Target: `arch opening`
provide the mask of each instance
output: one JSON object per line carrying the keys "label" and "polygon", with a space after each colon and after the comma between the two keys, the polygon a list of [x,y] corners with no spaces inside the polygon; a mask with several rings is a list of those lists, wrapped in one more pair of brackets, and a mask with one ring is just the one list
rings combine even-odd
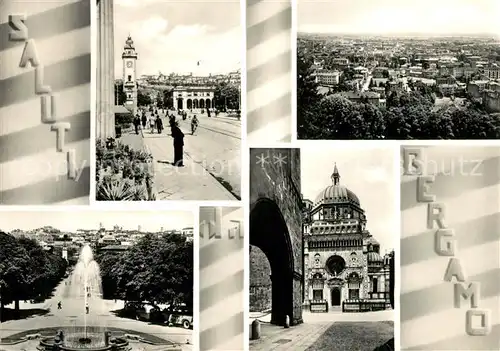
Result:
{"label": "arch opening", "polygon": [[193,105],[192,99],[188,99],[187,102],[187,109],[192,109],[192,105]]}
{"label": "arch opening", "polygon": [[[268,199],[262,199],[257,201],[250,213],[250,245],[254,247],[258,247],[263,253],[269,264],[270,270],[270,278],[269,291],[271,310],[271,323],[277,325],[284,325],[287,316],[291,317],[289,322],[293,324],[293,253],[288,229],[280,210],[274,202]],[[256,284],[255,277],[250,276],[250,285],[251,293]],[[255,257],[251,247],[250,257],[251,263]]]}

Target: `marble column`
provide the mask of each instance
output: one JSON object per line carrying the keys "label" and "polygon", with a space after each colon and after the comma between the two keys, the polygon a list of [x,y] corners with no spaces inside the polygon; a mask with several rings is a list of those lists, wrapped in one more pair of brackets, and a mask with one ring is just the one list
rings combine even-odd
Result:
{"label": "marble column", "polygon": [[98,47],[97,70],[97,104],[97,138],[106,139],[110,137],[115,138],[114,94],[114,55],[113,4],[113,0],[98,0],[97,4],[98,8],[98,36],[97,43]]}

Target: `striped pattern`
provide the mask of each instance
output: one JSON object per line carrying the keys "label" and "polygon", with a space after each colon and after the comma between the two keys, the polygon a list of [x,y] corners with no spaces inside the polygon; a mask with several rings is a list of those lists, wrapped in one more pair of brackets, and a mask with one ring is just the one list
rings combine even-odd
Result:
{"label": "striped pattern", "polygon": [[[237,236],[231,239],[228,235],[228,229],[235,226],[229,220],[236,220],[243,221],[243,208],[215,207],[200,207],[200,214],[199,289],[200,287],[199,299],[200,319],[199,317],[200,350],[244,350],[244,344],[244,244],[243,237]],[[209,233],[211,234],[218,233],[220,238],[209,237]],[[242,233],[243,228],[239,228]]]}
{"label": "striped pattern", "polygon": [[448,227],[454,229],[457,243],[457,250],[455,257],[460,259],[466,277],[465,284],[475,281],[480,283],[480,299],[479,308],[489,309],[491,313],[492,331],[488,336],[468,336],[465,331],[466,311],[470,309],[470,300],[461,299],[461,308],[454,308],[454,288],[455,278],[452,283],[443,280],[450,257],[438,256],[434,250],[435,230],[428,230],[426,226],[427,216],[427,204],[416,202],[417,185],[415,176],[402,176],[401,193],[402,228],[401,251],[401,293],[400,300],[401,322],[401,350],[500,350],[500,147],[423,147],[424,174],[437,174],[435,182],[430,188],[430,193],[436,195],[436,201],[444,204],[446,209],[445,222]]}
{"label": "striped pattern", "polygon": [[[57,204],[88,204],[90,185],[90,155],[91,47],[90,43],[91,37],[90,23],[91,7],[90,0],[29,1],[21,0],[2,0],[0,6],[0,129],[0,203],[16,205]],[[9,33],[8,15],[27,14],[26,24],[29,39],[34,39],[38,58],[43,69],[43,84],[51,87],[56,103],[56,121],[61,122],[69,122],[72,128],[65,133],[65,150],[59,154],[56,150],[56,133],[51,130],[51,125],[41,123],[41,96],[35,94],[35,72],[29,63],[24,69],[19,66],[25,43],[8,41]],[[67,178],[67,152],[74,148],[76,155],[76,167],[81,174],[77,181]]]}
{"label": "striped pattern", "polygon": [[246,16],[247,24],[247,123],[247,136],[249,142],[276,141],[291,142],[291,122],[292,117],[291,104],[292,100],[291,29],[292,13],[290,1],[259,0],[248,0]]}

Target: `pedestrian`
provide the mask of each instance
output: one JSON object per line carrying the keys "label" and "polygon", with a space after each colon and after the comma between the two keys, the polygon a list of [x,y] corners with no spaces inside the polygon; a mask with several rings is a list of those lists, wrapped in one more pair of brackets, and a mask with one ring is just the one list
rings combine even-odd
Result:
{"label": "pedestrian", "polygon": [[156,123],[156,127],[157,127],[158,134],[161,134],[163,129],[163,126],[162,119],[158,117],[158,118],[155,119]]}
{"label": "pedestrian", "polygon": [[89,314],[89,305],[87,301],[86,303],[86,307],[85,305],[86,310],[86,314]]}
{"label": "pedestrian", "polygon": [[58,309],[62,309],[62,304],[60,300],[58,303]]}
{"label": "pedestrian", "polygon": [[184,134],[179,127],[177,122],[174,122],[173,126],[172,127],[172,136],[174,140],[173,142],[174,144],[174,166],[180,167],[184,167],[183,160],[183,149],[184,143],[183,138],[184,140]]}
{"label": "pedestrian", "polygon": [[143,130],[146,128],[147,120],[146,114],[144,113],[143,112],[142,119],[142,124]]}
{"label": "pedestrian", "polygon": [[151,134],[155,133],[154,132],[155,126],[156,124],[154,116],[151,116],[149,122],[150,122]]}
{"label": "pedestrian", "polygon": [[211,112],[209,108],[207,108],[207,117],[211,117]]}
{"label": "pedestrian", "polygon": [[137,114],[134,120],[134,125],[136,134],[139,134],[139,129],[141,121],[139,115]]}

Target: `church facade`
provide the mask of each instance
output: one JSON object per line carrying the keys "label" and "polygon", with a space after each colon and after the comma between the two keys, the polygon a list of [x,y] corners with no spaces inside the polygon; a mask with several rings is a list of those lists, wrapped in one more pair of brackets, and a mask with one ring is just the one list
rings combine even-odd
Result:
{"label": "church facade", "polygon": [[325,312],[334,310],[351,311],[366,311],[386,309],[391,307],[390,300],[390,270],[391,254],[380,255],[380,245],[367,229],[367,220],[359,199],[356,194],[340,183],[340,175],[336,165],[331,177],[332,183],[319,193],[314,201],[304,200],[304,306],[312,311]]}
{"label": "church facade", "polygon": [[137,110],[138,88],[136,71],[136,67],[138,55],[135,49],[134,43],[132,39],[129,35],[126,41],[122,55],[123,67],[123,90],[126,95],[125,107],[131,111],[135,114]]}

